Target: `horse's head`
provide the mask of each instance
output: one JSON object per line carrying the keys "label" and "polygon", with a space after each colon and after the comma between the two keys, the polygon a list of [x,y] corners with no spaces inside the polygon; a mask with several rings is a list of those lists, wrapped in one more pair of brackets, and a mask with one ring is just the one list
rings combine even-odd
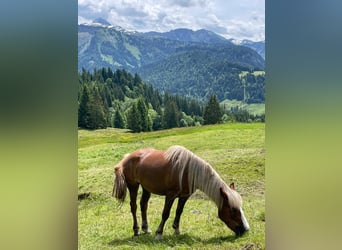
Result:
{"label": "horse's head", "polygon": [[[241,196],[234,190],[234,183],[230,184],[233,194],[229,194],[225,189],[221,188],[220,189],[221,196],[223,197],[223,203],[221,209],[219,209],[218,214],[220,219],[233,231],[234,231],[237,236],[241,236],[242,235],[247,231],[249,230],[249,225],[246,219],[241,206],[242,202]],[[231,201],[229,199],[235,199]],[[234,197],[231,196],[234,195]]]}

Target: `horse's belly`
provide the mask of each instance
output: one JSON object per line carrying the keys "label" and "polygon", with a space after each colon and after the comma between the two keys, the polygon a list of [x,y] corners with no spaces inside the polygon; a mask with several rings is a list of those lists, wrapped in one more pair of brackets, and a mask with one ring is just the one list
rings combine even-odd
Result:
{"label": "horse's belly", "polygon": [[155,194],[162,195],[166,195],[172,193],[178,192],[178,184],[176,183],[171,182],[163,178],[153,177],[155,178],[142,178],[140,181],[141,186],[147,190],[148,191]]}

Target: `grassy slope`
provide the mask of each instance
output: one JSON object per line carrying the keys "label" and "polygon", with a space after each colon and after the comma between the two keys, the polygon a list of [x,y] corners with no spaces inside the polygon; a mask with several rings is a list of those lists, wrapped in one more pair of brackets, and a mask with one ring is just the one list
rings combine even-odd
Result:
{"label": "grassy slope", "polygon": [[248,111],[251,114],[256,115],[260,115],[265,114],[265,103],[260,103],[246,104],[241,101],[235,100],[227,100],[227,99],[219,103],[222,105],[220,106],[225,106],[225,109],[228,110],[233,107],[239,107],[240,109],[244,109]]}
{"label": "grassy slope", "polygon": [[[131,249],[135,247],[142,249],[161,249],[165,248],[186,249],[206,249],[210,248],[219,249],[265,249],[265,229],[265,200],[264,191],[265,183],[264,160],[264,124],[225,124],[220,125],[175,129],[148,133],[132,134],[123,130],[111,129],[92,131],[79,130],[79,177],[78,181],[79,193],[91,192],[90,198],[79,201],[79,233],[79,249]],[[154,234],[137,237],[133,237],[132,222],[128,198],[121,208],[111,196],[113,181],[113,166],[127,153],[142,147],[154,147],[160,149],[165,149],[174,143],[185,146],[210,163],[227,183],[234,181],[237,190],[242,195],[244,202],[243,206],[251,228],[250,232],[240,238],[235,238],[233,233],[217,218],[217,207],[202,193],[197,191],[186,204],[180,223],[181,235],[174,235],[171,225],[174,217],[176,204],[175,203],[164,229],[164,239],[158,243],[154,238]],[[155,231],[160,221],[164,198],[153,194],[149,203],[148,216],[151,230]]]}

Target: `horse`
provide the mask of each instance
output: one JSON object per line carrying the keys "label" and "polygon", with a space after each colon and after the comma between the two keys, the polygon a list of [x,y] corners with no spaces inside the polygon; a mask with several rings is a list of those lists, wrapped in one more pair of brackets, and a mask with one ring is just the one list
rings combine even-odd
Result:
{"label": "horse", "polygon": [[134,236],[139,236],[139,227],[136,214],[137,207],[136,202],[139,185],[142,185],[142,194],[140,203],[142,222],[142,231],[145,233],[151,233],[148,224],[147,215],[148,201],[152,193],[166,197],[162,214],[162,219],[156,231],[156,239],[162,239],[164,225],[169,216],[171,208],[175,199],[178,198],[178,201],[175,218],[172,226],[176,234],[180,233],[179,226],[180,218],[185,204],[191,195],[198,189],[205,193],[217,206],[218,210],[218,217],[234,232],[236,236],[241,236],[250,228],[246,218],[242,209],[242,198],[235,189],[233,182],[228,186],[220,177],[211,165],[199,157],[189,150],[182,146],[175,145],[170,147],[165,151],[149,148],[139,149],[130,154],[127,154],[114,168],[114,173],[115,177],[112,196],[118,200],[121,205],[124,202],[128,188],[130,197],[130,206],[133,219],[133,226]]}

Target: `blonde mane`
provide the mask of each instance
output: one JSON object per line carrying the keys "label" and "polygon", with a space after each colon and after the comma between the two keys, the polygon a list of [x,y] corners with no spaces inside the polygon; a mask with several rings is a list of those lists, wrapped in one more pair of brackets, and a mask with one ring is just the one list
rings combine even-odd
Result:
{"label": "blonde mane", "polygon": [[172,146],[165,151],[164,155],[166,159],[172,162],[172,168],[173,173],[179,175],[179,181],[180,191],[182,188],[182,182],[184,171],[187,170],[188,174],[189,194],[193,193],[198,189],[204,192],[207,196],[213,200],[219,209],[221,209],[223,203],[223,199],[220,190],[221,187],[228,194],[229,198],[229,202],[231,206],[236,207],[241,207],[241,198],[239,194],[235,191],[228,187],[218,174],[212,167],[210,164],[203,160],[187,149],[181,146],[177,146]]}

